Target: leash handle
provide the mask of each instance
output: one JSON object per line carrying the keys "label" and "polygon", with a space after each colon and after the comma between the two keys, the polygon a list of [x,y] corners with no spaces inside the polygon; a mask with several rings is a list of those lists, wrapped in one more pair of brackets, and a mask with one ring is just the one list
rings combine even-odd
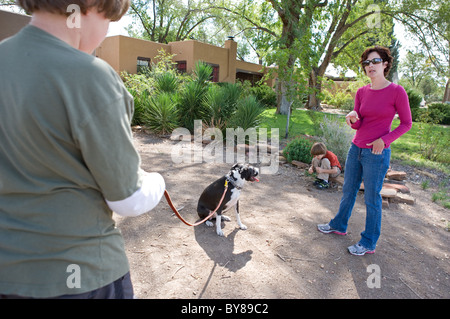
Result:
{"label": "leash handle", "polygon": [[197,226],[203,223],[213,216],[219,208],[220,207],[222,203],[228,188],[228,180],[225,180],[225,184],[224,186],[225,188],[223,194],[219,203],[215,210],[210,213],[206,218],[196,223],[192,224],[188,222],[182,217],[173,204],[173,203],[167,190],[164,191],[164,195],[168,203],[172,210],[175,214],[182,222],[188,226]]}

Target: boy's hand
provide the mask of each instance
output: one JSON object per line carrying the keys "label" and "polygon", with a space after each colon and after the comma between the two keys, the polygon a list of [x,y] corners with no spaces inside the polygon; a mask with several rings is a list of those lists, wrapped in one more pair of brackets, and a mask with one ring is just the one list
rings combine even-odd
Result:
{"label": "boy's hand", "polygon": [[319,167],[316,167],[316,172],[319,174],[321,174],[323,169]]}
{"label": "boy's hand", "polygon": [[311,166],[308,171],[310,173],[308,174],[313,174],[314,170],[313,166]]}

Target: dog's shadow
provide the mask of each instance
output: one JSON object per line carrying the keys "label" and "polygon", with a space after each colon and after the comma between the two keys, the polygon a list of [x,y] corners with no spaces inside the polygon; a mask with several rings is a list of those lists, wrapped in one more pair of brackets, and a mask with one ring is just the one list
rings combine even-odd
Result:
{"label": "dog's shadow", "polygon": [[[251,260],[253,251],[249,250],[236,254],[234,252],[234,242],[236,234],[241,230],[237,227],[229,234],[225,237],[218,236],[215,231],[215,227],[208,227],[204,224],[198,226],[194,227],[195,237],[197,242],[207,254],[210,259],[214,261],[215,264],[227,269],[232,272],[235,272],[242,268]],[[226,222],[228,227],[230,222]]]}

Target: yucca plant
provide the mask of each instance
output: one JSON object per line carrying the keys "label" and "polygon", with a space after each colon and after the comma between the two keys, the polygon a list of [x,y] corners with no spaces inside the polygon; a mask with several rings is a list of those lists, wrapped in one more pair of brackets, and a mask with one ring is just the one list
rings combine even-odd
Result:
{"label": "yucca plant", "polygon": [[208,112],[203,104],[203,100],[207,91],[207,87],[195,81],[187,82],[186,83],[181,93],[180,100],[179,108],[180,120],[182,126],[188,129],[192,132],[194,127],[194,120],[203,120],[207,118]]}
{"label": "yucca plant", "polygon": [[205,117],[211,119],[207,123],[209,127],[217,127],[221,130],[223,128],[216,125],[219,123],[223,126],[224,120],[223,116],[224,102],[224,91],[221,87],[216,85],[211,85],[208,89],[205,95],[204,101],[205,113]]}
{"label": "yucca plant", "polygon": [[260,116],[264,109],[258,100],[252,94],[243,98],[238,101],[236,111],[230,120],[230,127],[242,127],[245,131],[249,128],[255,127],[260,124]]}
{"label": "yucca plant", "polygon": [[240,84],[236,83],[224,83],[221,87],[224,92],[224,96],[222,116],[225,118],[230,118],[235,111],[236,111],[237,105],[238,102],[241,96],[242,91],[242,87]]}
{"label": "yucca plant", "polygon": [[146,112],[147,104],[147,99],[148,101],[150,95],[148,91],[146,90],[139,92],[137,89],[128,89],[134,100],[134,111],[132,120],[131,125],[143,125],[145,120],[144,121],[144,116]]}
{"label": "yucca plant", "polygon": [[192,132],[194,128],[194,120],[209,120],[209,111],[205,105],[204,102],[209,85],[209,79],[211,75],[212,69],[210,66],[202,62],[198,62],[195,67],[193,80],[185,82],[184,86],[181,92],[179,108],[180,120],[182,126],[188,129]]}
{"label": "yucca plant", "polygon": [[179,98],[176,94],[172,94],[164,92],[153,96],[148,100],[147,109],[144,116],[145,124],[147,127],[157,134],[164,135],[170,134],[173,130],[179,126],[179,119],[177,109],[178,102]]}
{"label": "yucca plant", "polygon": [[198,61],[195,65],[193,72],[194,78],[195,81],[200,84],[205,85],[209,81],[210,81],[213,70],[211,66],[201,61]]}
{"label": "yucca plant", "polygon": [[168,72],[164,73],[156,74],[155,79],[155,89],[157,93],[167,92],[168,93],[175,93],[177,90],[179,85],[179,81],[177,77],[174,73]]}

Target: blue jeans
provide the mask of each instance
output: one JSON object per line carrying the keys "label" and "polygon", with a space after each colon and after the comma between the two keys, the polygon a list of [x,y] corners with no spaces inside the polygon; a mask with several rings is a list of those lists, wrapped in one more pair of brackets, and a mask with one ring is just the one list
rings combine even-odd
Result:
{"label": "blue jeans", "polygon": [[359,148],[352,143],[347,156],[345,167],[343,192],[338,213],[330,222],[330,226],[340,232],[346,233],[349,219],[351,215],[362,180],[364,180],[364,196],[366,207],[366,218],[365,229],[361,234],[361,239],[359,243],[370,250],[374,250],[381,232],[382,206],[382,199],[380,193],[383,185],[383,181],[389,167],[391,152],[390,148],[384,149],[382,153],[378,155],[372,154],[372,149]]}

